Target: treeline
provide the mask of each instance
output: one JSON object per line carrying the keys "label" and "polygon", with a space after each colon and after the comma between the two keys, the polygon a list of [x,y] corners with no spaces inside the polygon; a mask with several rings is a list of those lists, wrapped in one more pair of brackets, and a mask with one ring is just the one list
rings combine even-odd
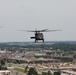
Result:
{"label": "treeline", "polygon": [[58,49],[62,50],[66,50],[66,51],[70,50],[71,51],[76,50],[76,44],[74,43],[55,43],[57,44],[52,44],[51,47],[56,50]]}
{"label": "treeline", "polygon": [[47,49],[47,50],[52,48],[54,50],[60,49],[61,50],[68,50],[66,51],[71,50],[76,50],[76,43],[74,43],[68,42],[70,43],[64,42],[57,42],[53,44],[31,44],[30,46],[30,44],[23,46],[25,45],[21,46],[23,45],[10,45],[6,43],[4,43],[0,44],[0,48],[3,49],[13,50],[17,50],[21,48],[40,48]]}

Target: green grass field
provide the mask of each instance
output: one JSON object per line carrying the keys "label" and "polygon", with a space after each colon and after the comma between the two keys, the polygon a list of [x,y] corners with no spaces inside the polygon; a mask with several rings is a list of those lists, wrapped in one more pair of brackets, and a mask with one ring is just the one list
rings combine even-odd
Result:
{"label": "green grass field", "polygon": [[15,71],[19,72],[23,72],[24,74],[24,69],[18,68],[14,68]]}

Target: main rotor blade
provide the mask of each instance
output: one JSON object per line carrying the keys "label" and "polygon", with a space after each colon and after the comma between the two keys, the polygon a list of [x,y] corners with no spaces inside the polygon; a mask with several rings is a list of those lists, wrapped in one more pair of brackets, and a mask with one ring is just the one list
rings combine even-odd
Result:
{"label": "main rotor blade", "polygon": [[24,31],[31,32],[35,32],[37,31],[29,30],[17,30],[20,31]]}
{"label": "main rotor blade", "polygon": [[59,31],[63,31],[59,29],[57,30],[52,30],[44,29],[42,30],[19,30],[17,31],[22,31],[33,32],[48,32]]}
{"label": "main rotor blade", "polygon": [[44,32],[48,32],[59,31],[63,31],[59,29],[60,30],[48,30]]}
{"label": "main rotor blade", "polygon": [[48,30],[49,29],[42,29],[44,30],[40,30],[40,32],[44,32]]}
{"label": "main rotor blade", "polygon": [[17,31],[22,31],[33,32],[43,32],[49,30],[47,29],[40,30],[34,29],[36,30],[19,30]]}

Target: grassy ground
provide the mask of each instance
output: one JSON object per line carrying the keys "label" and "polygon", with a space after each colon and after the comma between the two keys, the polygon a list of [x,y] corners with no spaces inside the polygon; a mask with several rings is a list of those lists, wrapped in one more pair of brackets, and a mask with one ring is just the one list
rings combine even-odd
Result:
{"label": "grassy ground", "polygon": [[18,68],[14,68],[15,71],[19,72],[23,72],[24,74],[24,69]]}

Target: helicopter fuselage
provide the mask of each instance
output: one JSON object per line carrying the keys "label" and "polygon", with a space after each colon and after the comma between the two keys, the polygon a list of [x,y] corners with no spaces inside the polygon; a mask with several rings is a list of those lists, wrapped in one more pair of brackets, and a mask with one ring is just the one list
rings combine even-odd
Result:
{"label": "helicopter fuselage", "polygon": [[31,37],[31,39],[35,39],[35,42],[38,42],[38,40],[42,40],[44,43],[44,38],[43,33],[37,32],[35,32],[35,37]]}

